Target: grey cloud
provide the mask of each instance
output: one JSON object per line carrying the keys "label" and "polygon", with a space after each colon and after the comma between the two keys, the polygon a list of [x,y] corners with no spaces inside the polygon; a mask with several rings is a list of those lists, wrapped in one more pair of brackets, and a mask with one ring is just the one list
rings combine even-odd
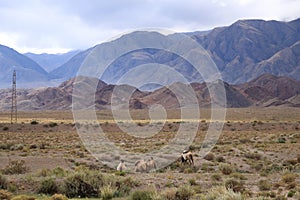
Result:
{"label": "grey cloud", "polygon": [[[13,48],[22,49],[23,47],[40,49],[47,48],[66,48],[70,49],[87,48],[125,31],[139,28],[158,27],[162,28],[175,29],[174,31],[192,31],[210,29],[216,26],[228,25],[239,19],[252,18],[256,18],[282,20],[290,20],[299,17],[300,6],[300,2],[295,0],[262,0],[258,1],[254,0],[187,0],[183,1],[163,0],[112,0],[108,1],[104,0],[29,0],[25,1],[15,0],[0,0],[0,35],[5,35],[8,37],[13,33],[15,39]],[[5,45],[5,41],[0,38],[0,42]]]}

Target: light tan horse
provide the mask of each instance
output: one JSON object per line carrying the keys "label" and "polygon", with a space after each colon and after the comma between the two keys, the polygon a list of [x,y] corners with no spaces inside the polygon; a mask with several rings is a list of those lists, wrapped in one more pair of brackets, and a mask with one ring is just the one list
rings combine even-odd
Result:
{"label": "light tan horse", "polygon": [[150,159],[149,158],[146,164],[147,168],[147,172],[150,172],[152,170],[156,170],[157,168],[156,164],[152,156]]}
{"label": "light tan horse", "polygon": [[140,160],[135,163],[135,172],[143,172],[141,173],[147,172],[147,164],[144,159]]}
{"label": "light tan horse", "polygon": [[126,164],[125,166],[124,160],[121,160],[121,161],[117,167],[117,171],[120,171],[121,172],[127,169]]}

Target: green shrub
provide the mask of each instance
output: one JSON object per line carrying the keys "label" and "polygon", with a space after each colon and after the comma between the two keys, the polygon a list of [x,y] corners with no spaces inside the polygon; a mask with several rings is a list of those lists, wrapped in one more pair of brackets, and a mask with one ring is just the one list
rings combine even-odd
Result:
{"label": "green shrub", "polygon": [[38,188],[37,192],[40,194],[48,194],[52,195],[56,193],[58,193],[59,188],[57,184],[54,179],[50,178],[42,180],[39,187]]}
{"label": "green shrub", "polygon": [[220,166],[219,164],[219,169],[224,175],[228,175],[232,173],[233,171],[232,166],[231,166],[228,164],[221,164]]}
{"label": "green shrub", "polygon": [[291,198],[295,195],[296,191],[294,190],[290,190],[287,195],[287,197],[290,197]]}
{"label": "green shrub", "polygon": [[3,173],[6,174],[23,174],[29,171],[29,168],[25,165],[25,161],[23,160],[11,160],[7,166],[3,169]]}
{"label": "green shrub", "polygon": [[131,195],[129,199],[132,200],[152,200],[152,198],[151,198],[154,192],[151,190],[138,190],[134,191]]}
{"label": "green shrub", "polygon": [[208,193],[201,195],[200,198],[202,200],[214,200],[218,199],[230,200],[246,200],[246,198],[239,193],[234,192],[232,189],[227,189],[223,186],[216,186],[218,187],[214,187],[209,190]]}
{"label": "green shrub", "polygon": [[97,197],[99,196],[98,191],[100,187],[103,187],[104,183],[103,179],[103,175],[95,171],[81,171],[73,174],[66,178],[64,181],[65,192],[66,196],[71,198],[75,197],[79,197],[83,198],[88,197]]}
{"label": "green shrub", "polygon": [[35,125],[39,124],[39,122],[35,120],[34,120],[30,122],[31,125]]}
{"label": "green shrub", "polygon": [[278,143],[285,143],[286,141],[287,140],[283,137],[279,137],[281,138],[278,138]]}
{"label": "green shrub", "polygon": [[225,162],[225,158],[222,156],[217,156],[216,159],[217,162]]}
{"label": "green shrub", "polygon": [[297,177],[297,175],[295,174],[289,173],[287,173],[282,176],[282,181],[285,183],[290,183],[295,181]]}
{"label": "green shrub", "polygon": [[259,189],[262,191],[267,191],[271,189],[271,183],[267,180],[260,180],[258,184]]}
{"label": "green shrub", "polygon": [[219,174],[213,174],[211,177],[212,180],[217,181],[221,181],[222,180],[222,176]]}
{"label": "green shrub", "polygon": [[50,124],[49,122],[49,127],[54,127],[59,125],[55,122],[51,122]]}
{"label": "green shrub", "polygon": [[117,189],[115,193],[115,196],[118,197],[128,196],[132,188],[136,187],[137,185],[138,187],[138,182],[137,182],[130,177],[126,178],[117,180],[115,184]]}
{"label": "green shrub", "polygon": [[183,186],[179,188],[178,189],[176,193],[176,199],[181,200],[188,200],[193,196],[195,192],[194,191],[191,187]]}
{"label": "green shrub", "polygon": [[111,186],[112,185],[105,185],[107,186],[102,186],[104,187],[100,188],[101,198],[104,200],[109,200],[113,198],[115,196],[116,188]]}
{"label": "green shrub", "polygon": [[190,179],[188,180],[190,185],[193,186],[197,185],[196,180],[192,178],[193,179]]}
{"label": "green shrub", "polygon": [[12,143],[4,143],[0,144],[0,149],[6,150],[10,150],[13,145],[15,144]]}
{"label": "green shrub", "polygon": [[163,191],[162,192],[162,197],[166,200],[176,200],[176,198],[177,188],[168,188]]}
{"label": "green shrub", "polygon": [[7,189],[8,183],[6,177],[4,175],[0,174],[0,189]]}

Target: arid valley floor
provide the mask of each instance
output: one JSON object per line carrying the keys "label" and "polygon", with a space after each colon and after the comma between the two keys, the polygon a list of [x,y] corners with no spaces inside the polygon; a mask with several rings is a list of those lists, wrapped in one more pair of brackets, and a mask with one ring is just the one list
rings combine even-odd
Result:
{"label": "arid valley floor", "polygon": [[[17,124],[10,124],[10,113],[0,112],[0,199],[6,196],[15,197],[43,199],[63,199],[64,196],[51,196],[56,193],[64,194],[70,198],[89,197],[107,199],[139,199],[138,197],[146,199],[217,199],[221,197],[225,199],[300,199],[300,108],[287,108],[272,107],[268,108],[250,108],[228,109],[222,133],[217,143],[209,154],[202,158],[197,155],[210,122],[209,110],[201,110],[200,126],[193,143],[190,147],[195,159],[195,166],[183,165],[176,161],[169,166],[156,172],[142,173],[125,172],[121,173],[107,167],[93,157],[84,147],[77,132],[71,111],[51,111],[19,112]],[[109,139],[123,145],[119,145],[128,151],[139,152],[146,152],[150,149],[160,148],[167,143],[173,137],[181,123],[197,123],[186,121],[182,122],[175,119],[179,116],[177,110],[172,110],[167,113],[170,119],[159,133],[152,137],[144,139],[138,139],[121,132],[108,111],[97,112],[100,125]],[[147,110],[136,110],[131,113],[137,124],[142,127],[143,123],[147,123]],[[70,183],[78,182],[78,189]]]}

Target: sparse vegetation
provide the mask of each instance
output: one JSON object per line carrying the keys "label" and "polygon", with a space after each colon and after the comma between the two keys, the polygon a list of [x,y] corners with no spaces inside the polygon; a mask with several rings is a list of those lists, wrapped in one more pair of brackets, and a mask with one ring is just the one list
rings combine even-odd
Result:
{"label": "sparse vegetation", "polygon": [[[180,198],[199,199],[246,199],[250,198],[255,199],[298,199],[300,195],[299,188],[298,174],[300,159],[298,151],[300,143],[299,132],[295,131],[295,127],[299,125],[299,118],[289,109],[289,115],[283,114],[274,114],[272,109],[265,111],[250,111],[246,109],[242,111],[237,109],[238,116],[231,114],[232,119],[227,119],[229,126],[224,126],[224,130],[218,142],[206,156],[204,160],[196,153],[201,150],[204,134],[209,125],[208,121],[204,121],[190,149],[195,153],[195,167],[176,162],[154,173],[147,173],[117,172],[102,164],[101,160],[97,160],[85,149],[76,132],[73,122],[64,120],[60,121],[61,116],[37,118],[31,112],[26,120],[20,119],[20,123],[11,125],[7,123],[0,124],[0,128],[9,127],[9,131],[0,131],[0,140],[5,142],[0,143],[0,153],[4,162],[0,161],[0,187],[4,193],[12,194],[10,198],[29,198],[53,200],[64,200],[68,197],[75,198],[123,199],[130,199],[136,194],[135,198],[149,194],[151,199],[165,199],[176,200]],[[120,133],[115,123],[104,117],[100,124],[110,140],[117,143],[126,150],[136,152],[152,151],[150,149],[157,149],[169,143],[168,137],[173,136],[181,123],[173,122],[166,123],[162,132],[157,134],[150,138],[139,139]],[[257,112],[262,114],[249,118],[245,117],[247,112]],[[145,128],[148,121],[141,121],[141,128]],[[90,128],[85,122],[79,125],[84,128]],[[123,125],[130,127],[130,123],[121,121]],[[194,126],[190,121],[184,121],[187,125]],[[21,173],[19,169],[24,167],[26,171]],[[164,125],[155,122],[152,126]],[[284,138],[285,142],[280,142],[278,138]],[[30,121],[39,122],[33,126]],[[266,116],[267,112],[268,120],[259,115]],[[21,196],[17,194],[29,194]]]}

